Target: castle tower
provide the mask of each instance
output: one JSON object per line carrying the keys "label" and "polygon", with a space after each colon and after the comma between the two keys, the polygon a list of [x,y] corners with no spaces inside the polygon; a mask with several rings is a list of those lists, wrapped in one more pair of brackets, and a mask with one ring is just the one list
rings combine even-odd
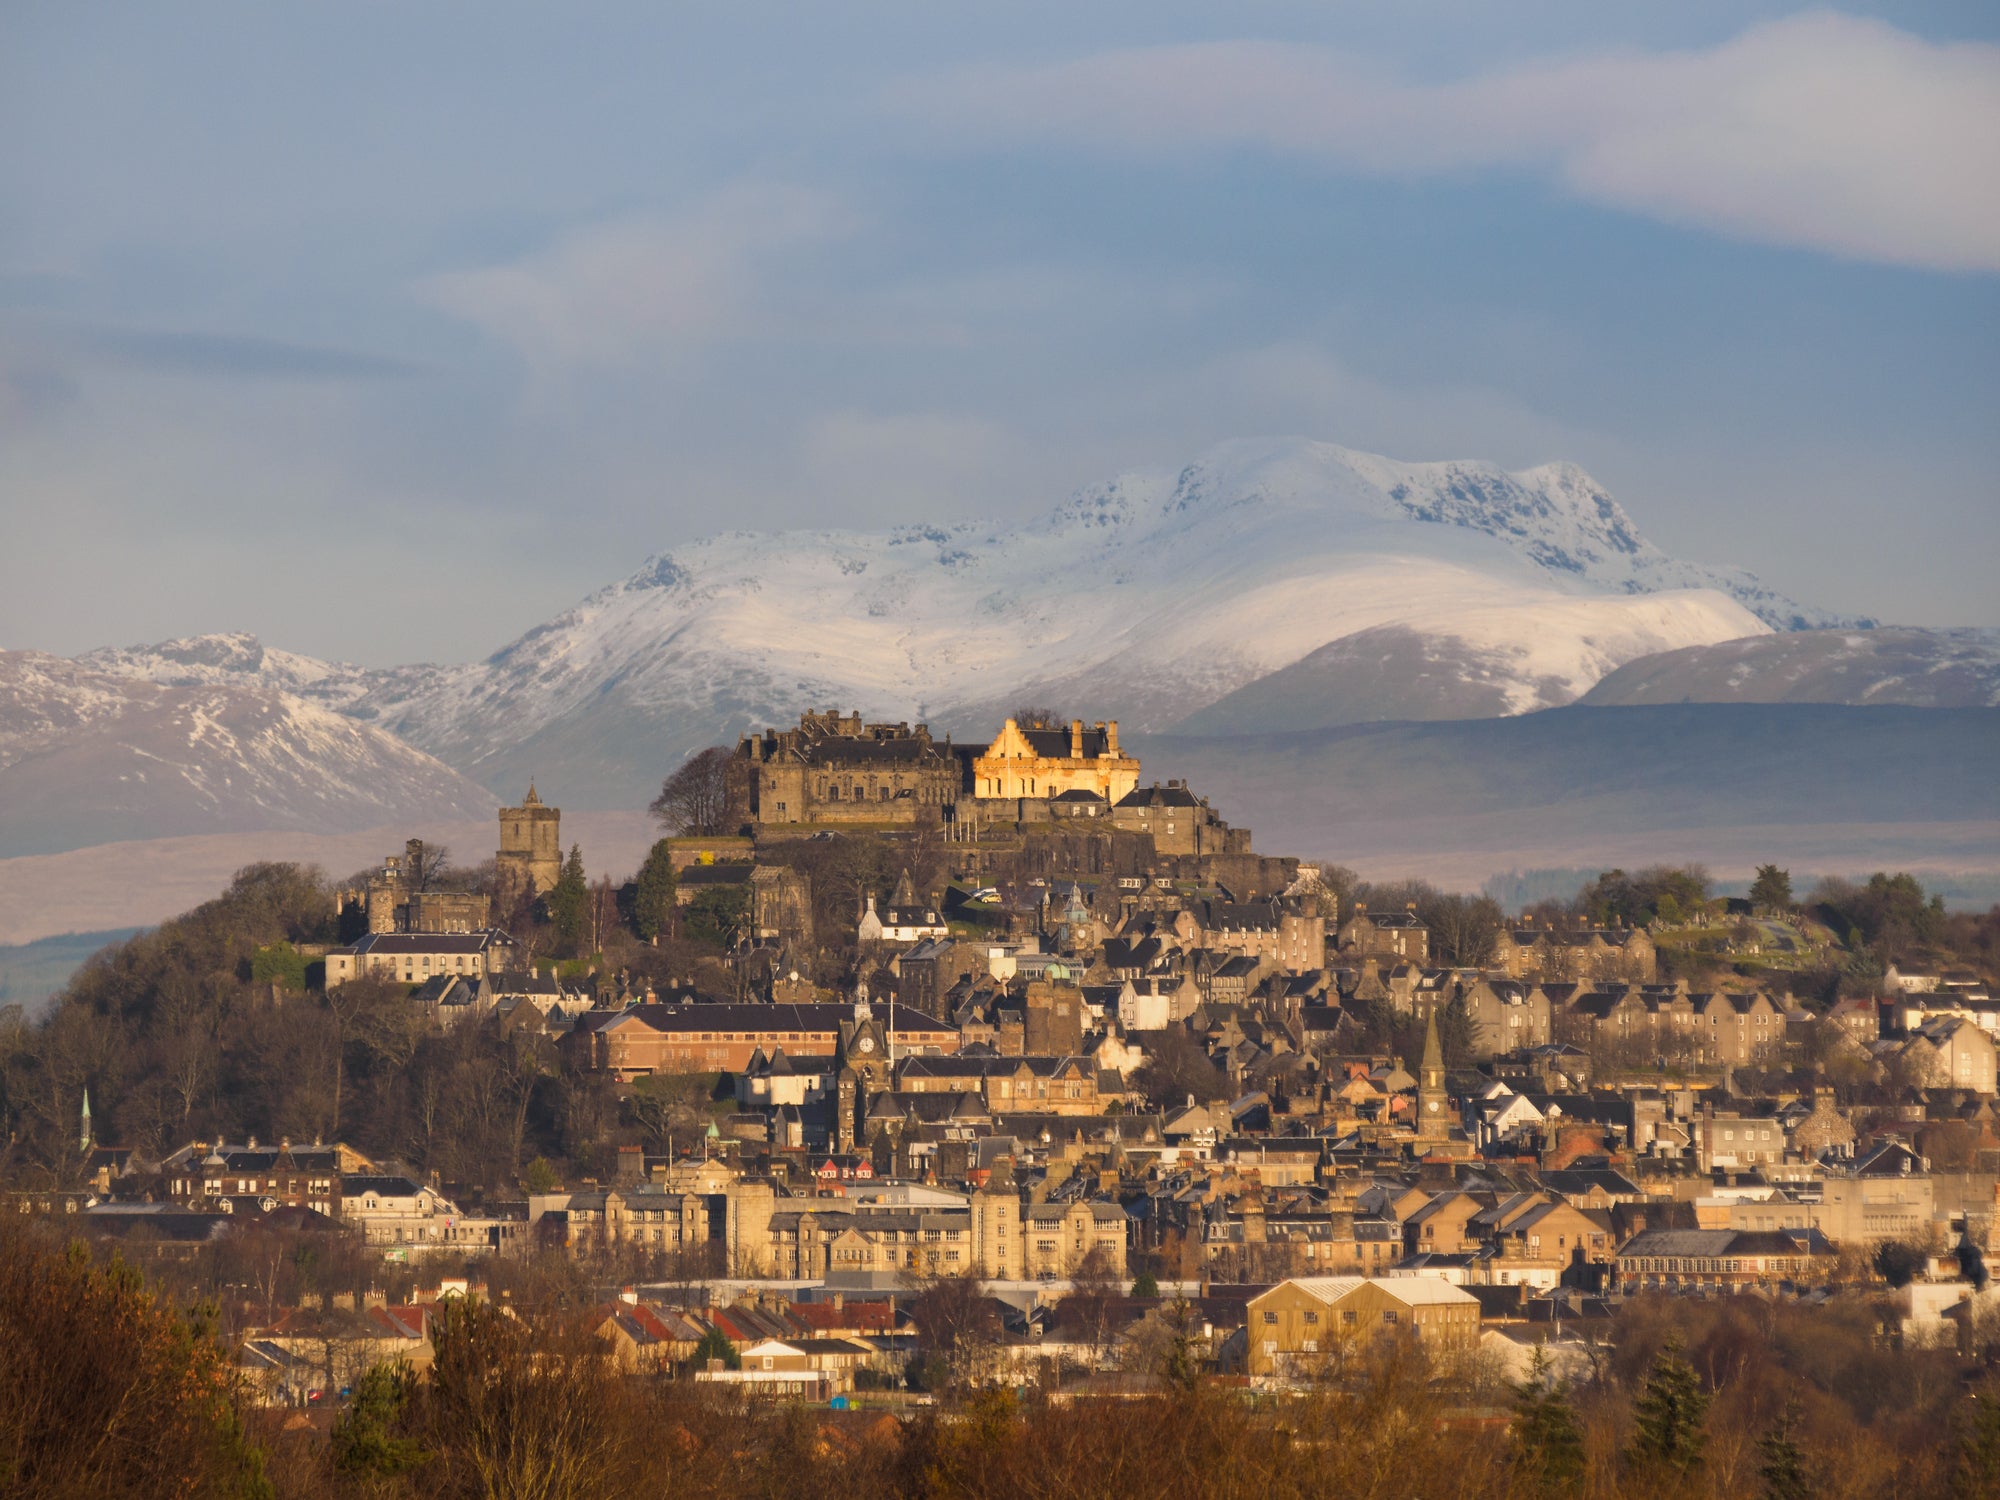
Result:
{"label": "castle tower", "polygon": [[525,897],[531,899],[552,889],[561,875],[562,857],[559,826],[560,809],[543,805],[532,783],[521,806],[499,810],[500,844],[496,860],[503,910]]}
{"label": "castle tower", "polygon": [[1421,1143],[1444,1142],[1450,1137],[1450,1121],[1441,1050],[1433,1011],[1427,1020],[1425,1046],[1419,1075],[1417,1140]]}

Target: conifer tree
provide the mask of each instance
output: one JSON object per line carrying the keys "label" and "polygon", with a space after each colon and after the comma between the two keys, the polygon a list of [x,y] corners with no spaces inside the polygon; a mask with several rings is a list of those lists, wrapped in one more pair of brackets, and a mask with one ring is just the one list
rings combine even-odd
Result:
{"label": "conifer tree", "polygon": [[670,845],[662,839],[653,845],[636,878],[633,911],[634,927],[639,937],[647,941],[670,932],[675,908],[676,878],[672,867]]}
{"label": "conifer tree", "polygon": [[573,845],[559,878],[545,900],[545,906],[550,920],[562,945],[573,954],[587,926],[589,891],[579,845]]}
{"label": "conifer tree", "polygon": [[1630,1452],[1631,1461],[1640,1468],[1663,1470],[1678,1477],[1690,1475],[1702,1465],[1706,1436],[1703,1425],[1710,1397],[1701,1390],[1695,1371],[1682,1356],[1678,1338],[1669,1338],[1653,1361],[1635,1406],[1636,1428]]}
{"label": "conifer tree", "polygon": [[1511,1437],[1512,1459],[1517,1471],[1536,1493],[1571,1493],[1580,1486],[1585,1470],[1583,1435],[1570,1401],[1567,1383],[1552,1378],[1546,1350],[1537,1346],[1527,1381],[1515,1387],[1515,1413]]}
{"label": "conifer tree", "polygon": [[1803,1456],[1793,1435],[1800,1412],[1798,1402],[1792,1401],[1787,1403],[1775,1427],[1758,1441],[1761,1457],[1760,1471],[1768,1500],[1810,1500],[1815,1491],[1807,1476]]}
{"label": "conifer tree", "polygon": [[1982,1394],[1974,1396],[1968,1412],[1962,1415],[1957,1457],[1950,1492],[1954,1500],[1971,1500],[1975,1497],[1989,1497],[2000,1492],[2000,1396]]}

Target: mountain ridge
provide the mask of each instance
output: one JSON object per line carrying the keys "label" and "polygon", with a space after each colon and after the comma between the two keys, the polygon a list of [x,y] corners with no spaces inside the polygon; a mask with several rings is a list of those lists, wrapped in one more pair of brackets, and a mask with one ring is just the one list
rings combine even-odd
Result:
{"label": "mountain ridge", "polygon": [[1651,544],[1613,498],[1574,463],[1511,472],[1473,461],[1410,463],[1303,439],[1261,438],[1224,442],[1175,470],[1133,471],[1081,489],[1026,523],[959,520],[864,531],[722,532],[661,552],[475,663],[364,669],[275,650],[244,634],[89,653],[91,667],[169,685],[265,685],[384,730],[487,786],[556,778],[573,806],[637,806],[687,752],[834,703],[876,718],[924,720],[943,731],[983,735],[1020,701],[1056,702],[1146,733],[1179,726],[1259,682],[1346,642],[1354,684],[1373,630],[1419,639],[1430,676],[1461,670],[1464,683],[1377,676],[1373,717],[1525,712],[1569,702],[1632,659],[1838,617],[1784,600],[1748,574],[1678,561]]}

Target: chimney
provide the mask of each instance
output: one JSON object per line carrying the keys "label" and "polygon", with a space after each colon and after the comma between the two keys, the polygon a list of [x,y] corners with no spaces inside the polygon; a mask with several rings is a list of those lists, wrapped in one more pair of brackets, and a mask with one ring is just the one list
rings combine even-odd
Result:
{"label": "chimney", "polygon": [[1075,759],[1083,759],[1083,744],[1084,722],[1080,719],[1072,720],[1071,729],[1071,736],[1070,758]]}
{"label": "chimney", "polygon": [[1117,721],[1113,720],[1108,722],[1105,727],[1106,737],[1106,743],[1105,754],[1110,757],[1118,757],[1120,753],[1118,738],[1118,728]]}

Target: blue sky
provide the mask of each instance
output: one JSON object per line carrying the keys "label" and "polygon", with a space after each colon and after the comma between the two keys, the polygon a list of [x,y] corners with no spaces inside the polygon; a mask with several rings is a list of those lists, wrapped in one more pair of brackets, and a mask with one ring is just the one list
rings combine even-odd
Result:
{"label": "blue sky", "polygon": [[68,652],[222,628],[365,663],[478,657],[659,549],[712,530],[1032,513],[1121,468],[1175,466],[1225,436],[1291,431],[1407,458],[1576,459],[1669,551],[1748,566],[1800,599],[1908,623],[2000,625],[2000,399],[2000,15],[1991,6],[1903,4],[1874,14],[1740,4],[763,5],[16,6],[0,67],[0,644]]}

